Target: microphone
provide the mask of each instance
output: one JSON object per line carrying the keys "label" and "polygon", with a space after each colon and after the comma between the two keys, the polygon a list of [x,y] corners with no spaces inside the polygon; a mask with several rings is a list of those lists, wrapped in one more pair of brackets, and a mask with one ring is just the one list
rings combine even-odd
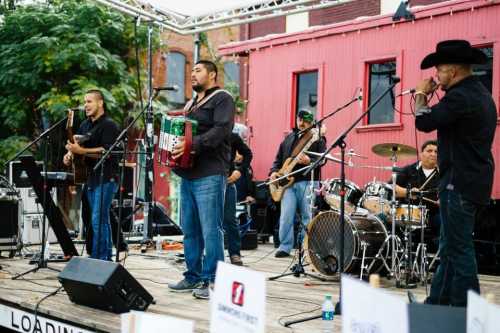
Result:
{"label": "microphone", "polygon": [[68,111],[80,112],[85,111],[85,107],[83,106],[76,106],[78,107],[70,108],[69,107]]}
{"label": "microphone", "polygon": [[179,89],[180,88],[176,85],[172,85],[174,86],[157,87],[152,88],[157,91],[178,91]]}
{"label": "microphone", "polygon": [[408,94],[412,94],[415,93],[416,89],[414,88],[409,89],[405,90],[395,97],[400,97]]}

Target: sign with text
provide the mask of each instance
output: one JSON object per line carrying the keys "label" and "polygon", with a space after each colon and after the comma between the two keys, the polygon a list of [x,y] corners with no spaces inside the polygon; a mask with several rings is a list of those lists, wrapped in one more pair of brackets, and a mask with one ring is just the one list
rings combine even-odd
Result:
{"label": "sign with text", "polygon": [[263,333],[265,325],[265,299],[266,291],[265,278],[264,274],[241,267],[219,262],[217,268],[215,285],[213,293],[211,295],[211,312],[210,333],[226,332],[237,333]]}
{"label": "sign with text", "polygon": [[52,319],[46,318],[43,313],[38,313],[35,321],[35,315],[26,311],[0,304],[0,325],[14,331],[18,332],[33,333],[33,332],[40,333],[70,332],[75,333],[91,333],[92,331],[81,328],[65,323]]}
{"label": "sign with text", "polygon": [[472,291],[468,291],[467,321],[467,333],[491,333],[499,331],[500,323],[500,307],[497,305],[489,303],[487,300]]}
{"label": "sign with text", "polygon": [[193,321],[168,316],[137,311],[130,311],[132,312],[121,314],[121,333],[164,333],[168,327],[168,332],[185,333],[193,333],[194,324]]}
{"label": "sign with text", "polygon": [[342,280],[341,308],[342,310],[342,322],[343,332],[358,333],[408,333],[408,312],[407,305],[402,298],[388,294],[380,289],[373,288],[366,283],[350,277],[343,275]]}

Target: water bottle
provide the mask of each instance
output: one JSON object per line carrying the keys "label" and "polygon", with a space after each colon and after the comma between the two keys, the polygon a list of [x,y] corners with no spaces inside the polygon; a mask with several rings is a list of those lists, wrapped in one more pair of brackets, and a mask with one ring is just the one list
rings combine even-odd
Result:
{"label": "water bottle", "polygon": [[162,241],[160,237],[160,234],[157,235],[156,244],[156,248],[157,254],[161,254],[162,252]]}
{"label": "water bottle", "polygon": [[45,245],[45,247],[43,255],[43,259],[45,260],[49,260],[50,258],[50,243],[48,237],[47,237]]}
{"label": "water bottle", "polygon": [[334,313],[335,308],[332,300],[332,296],[330,295],[326,295],[325,300],[322,305],[322,333],[332,333],[334,330],[334,323],[333,325]]}

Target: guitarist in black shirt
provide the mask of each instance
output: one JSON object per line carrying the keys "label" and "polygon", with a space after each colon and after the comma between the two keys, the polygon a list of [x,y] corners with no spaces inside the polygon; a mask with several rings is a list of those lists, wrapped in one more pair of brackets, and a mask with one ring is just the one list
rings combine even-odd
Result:
{"label": "guitarist in black shirt", "polygon": [[[274,257],[280,258],[289,256],[294,244],[294,234],[293,229],[296,210],[300,212],[302,222],[305,227],[309,222],[311,218],[311,212],[309,202],[310,192],[309,181],[312,179],[310,173],[304,175],[300,172],[292,176],[294,180],[283,186],[280,184],[271,185],[271,195],[275,201],[281,201],[281,210],[279,232],[280,246]],[[278,178],[285,174],[303,167],[311,163],[311,158],[301,151],[306,150],[322,153],[326,150],[326,139],[319,133],[315,133],[316,129],[312,129],[301,134],[300,132],[311,126],[314,119],[313,113],[306,109],[301,109],[297,116],[297,126],[281,143],[270,173],[271,180]],[[313,176],[315,181],[319,180],[319,168],[313,171]]]}
{"label": "guitarist in black shirt", "polygon": [[87,118],[81,125],[77,133],[89,137],[84,144],[80,145],[76,139],[73,143],[68,141],[66,145],[68,152],[64,157],[63,161],[65,165],[71,165],[74,154],[85,156],[85,159],[89,173],[83,192],[86,196],[91,208],[93,237],[92,246],[91,257],[96,259],[107,260],[111,260],[112,252],[112,241],[109,217],[112,200],[118,189],[117,176],[118,165],[116,157],[112,157],[103,164],[103,172],[104,174],[102,184],[100,177],[100,170],[94,173],[93,168],[102,152],[110,147],[115,141],[119,134],[119,129],[116,123],[109,117],[105,114],[105,103],[103,95],[100,90],[89,90],[85,96],[85,110]]}

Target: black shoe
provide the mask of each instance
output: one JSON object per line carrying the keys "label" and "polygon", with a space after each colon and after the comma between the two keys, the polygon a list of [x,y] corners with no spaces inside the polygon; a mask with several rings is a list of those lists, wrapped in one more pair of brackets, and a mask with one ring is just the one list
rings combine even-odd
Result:
{"label": "black shoe", "polygon": [[412,303],[418,303],[415,295],[411,291],[407,291],[407,294],[410,305]]}
{"label": "black shoe", "polygon": [[282,258],[289,257],[290,255],[290,254],[284,251],[279,250],[279,251],[276,252],[275,255],[276,258]]}

